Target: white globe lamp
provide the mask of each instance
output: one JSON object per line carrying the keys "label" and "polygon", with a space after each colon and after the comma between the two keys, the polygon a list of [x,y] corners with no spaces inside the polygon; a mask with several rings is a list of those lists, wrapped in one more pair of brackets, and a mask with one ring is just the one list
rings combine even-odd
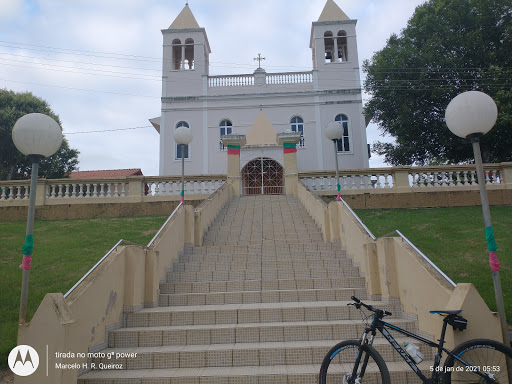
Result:
{"label": "white globe lamp", "polygon": [[460,137],[464,138],[476,134],[483,135],[490,131],[496,122],[498,112],[497,107],[493,99],[485,93],[477,91],[469,91],[458,95],[450,102],[446,110],[445,115],[446,123],[451,132]]}
{"label": "white globe lamp", "polygon": [[61,145],[63,137],[61,128],[54,119],[47,115],[39,113],[32,113],[24,116],[17,120],[12,131],[12,139],[17,149],[24,154],[28,156],[37,156],[48,157],[57,152]]}

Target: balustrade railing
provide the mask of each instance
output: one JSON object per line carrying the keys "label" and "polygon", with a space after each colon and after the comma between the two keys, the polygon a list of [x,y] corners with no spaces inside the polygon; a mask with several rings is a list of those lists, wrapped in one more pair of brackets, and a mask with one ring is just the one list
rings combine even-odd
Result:
{"label": "balustrade railing", "polygon": [[[394,182],[393,173],[388,169],[363,169],[351,171],[343,170],[339,172],[340,185],[342,190],[381,189],[392,189]],[[337,189],[337,181],[334,171],[326,171],[322,172],[307,172],[299,173],[299,177],[308,188],[313,191],[328,191]]]}
{"label": "balustrade railing", "polygon": [[[141,177],[137,177],[93,179],[61,179],[55,180],[39,179],[36,200],[36,204],[40,205],[85,201],[89,202],[93,199],[98,202],[127,201],[141,201],[155,197],[166,197],[173,196],[178,200],[181,192],[181,177],[175,176]],[[201,199],[214,192],[224,184],[226,179],[226,175],[210,175],[206,176],[186,176],[185,183],[185,195],[202,195]],[[27,204],[30,194],[29,180],[16,181],[0,181],[0,204]]]}
{"label": "balustrade railing", "polygon": [[[143,188],[145,188],[144,192],[146,196],[159,196],[180,195],[182,186],[181,179],[161,181],[159,180],[148,180]],[[185,180],[185,195],[194,194],[211,194],[221,187],[225,182],[225,176],[214,179]]]}
{"label": "balustrade railing", "polygon": [[292,72],[288,73],[284,73],[266,74],[266,84],[290,84],[313,83],[313,77],[312,72]]}
{"label": "balustrade railing", "polygon": [[254,75],[250,74],[245,74],[241,75],[236,75],[214,76],[208,76],[208,87],[228,87],[245,86],[249,86],[254,85]]}
{"label": "balustrade railing", "polygon": [[[453,166],[411,167],[376,168],[349,170],[341,170],[339,173],[341,190],[349,191],[366,190],[370,192],[385,192],[424,191],[437,188],[454,190],[473,189],[478,189],[478,179],[474,165],[457,165]],[[512,189],[512,163],[502,163],[498,164],[484,164],[485,184],[490,188]],[[311,190],[320,193],[324,191],[337,191],[335,171],[324,171],[320,172],[299,172],[299,179]]]}
{"label": "balustrade railing", "polygon": [[[265,80],[264,84],[274,85],[291,84],[313,83],[313,72],[309,71],[310,72],[295,72],[279,73],[265,74]],[[208,87],[230,87],[251,86],[255,85],[255,78],[253,74],[239,74],[241,75],[208,76]]]}
{"label": "balustrade railing", "polygon": [[[409,173],[410,186],[413,188],[419,188],[423,187],[430,188],[450,186],[469,186],[478,185],[478,180],[476,172],[476,169],[466,169],[429,169],[421,170],[423,169],[414,170]],[[486,185],[493,184],[502,184],[502,179],[499,164],[495,166],[491,165],[486,165],[484,172]]]}

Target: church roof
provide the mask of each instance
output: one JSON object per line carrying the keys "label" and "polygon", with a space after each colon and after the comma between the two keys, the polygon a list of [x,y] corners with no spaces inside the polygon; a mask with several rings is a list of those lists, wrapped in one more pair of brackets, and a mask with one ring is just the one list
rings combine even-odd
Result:
{"label": "church roof", "polygon": [[195,18],[187,3],[183,9],[173,22],[169,27],[169,29],[183,29],[196,28],[200,28],[200,27]]}
{"label": "church roof", "polygon": [[70,173],[70,178],[75,179],[86,179],[99,178],[122,177],[142,175],[143,174],[140,168],[135,169],[126,169],[104,170],[82,171],[75,171]]}
{"label": "church roof", "polygon": [[317,22],[343,21],[351,20],[350,19],[333,0],[327,0],[326,4]]}

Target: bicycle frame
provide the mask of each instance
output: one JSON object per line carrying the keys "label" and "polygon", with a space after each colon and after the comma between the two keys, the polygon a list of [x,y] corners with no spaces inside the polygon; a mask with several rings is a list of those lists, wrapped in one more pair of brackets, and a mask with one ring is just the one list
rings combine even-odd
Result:
{"label": "bicycle frame", "polygon": [[[439,340],[439,344],[412,333],[408,331],[386,322],[374,316],[371,326],[366,328],[360,340],[361,344],[365,343],[372,345],[377,329],[392,346],[422,381],[427,384],[431,384],[438,383],[441,375],[444,371],[439,368],[443,351],[469,367],[472,366],[463,360],[444,347],[444,341],[447,325],[446,317],[443,321],[443,326],[441,336]],[[386,328],[389,328],[413,339],[437,349],[433,366],[431,367],[432,375],[430,379],[426,377],[409,355],[399,344]],[[485,374],[476,370],[474,373],[484,378],[488,378]],[[369,338],[367,334],[371,334]]]}

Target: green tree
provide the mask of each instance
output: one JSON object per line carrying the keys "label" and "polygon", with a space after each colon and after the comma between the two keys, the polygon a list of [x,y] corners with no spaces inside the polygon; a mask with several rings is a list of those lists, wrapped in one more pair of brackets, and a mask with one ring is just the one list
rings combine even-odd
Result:
{"label": "green tree", "polygon": [[[18,119],[28,113],[41,113],[49,115],[61,125],[59,117],[52,111],[47,102],[35,96],[28,92],[22,93],[18,93],[4,89],[0,91],[0,180],[22,179],[26,178],[26,174],[30,174],[31,162],[29,158],[18,151],[13,142],[11,134],[13,126]],[[64,138],[61,148],[52,156],[41,160],[39,172],[39,177],[56,178],[66,177],[78,166],[78,151],[70,148],[68,143]]]}
{"label": "green tree", "polygon": [[482,154],[485,162],[511,161],[512,155],[512,6],[509,0],[430,0],[416,9],[406,28],[399,35],[393,34],[383,49],[375,53],[371,59],[364,62],[363,69],[366,74],[365,89],[372,97],[365,107],[365,114],[378,124],[380,130],[394,138],[394,143],[374,142],[374,151],[385,156],[385,162],[394,165],[423,164],[452,162],[461,163],[470,161],[473,157],[471,146],[464,140],[453,135],[448,129],[444,121],[444,114],[447,106],[453,97],[467,90],[479,90],[493,97],[499,109],[498,120],[493,130],[481,138]]}

